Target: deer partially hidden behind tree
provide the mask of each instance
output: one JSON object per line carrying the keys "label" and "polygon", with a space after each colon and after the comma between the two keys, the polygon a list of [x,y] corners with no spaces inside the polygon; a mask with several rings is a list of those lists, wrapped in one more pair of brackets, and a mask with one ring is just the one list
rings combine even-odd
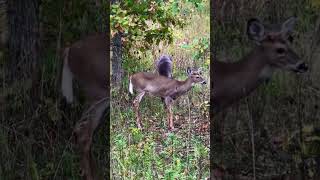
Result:
{"label": "deer partially hidden behind tree", "polygon": [[[186,71],[188,76],[188,77],[185,81],[181,81],[169,78],[168,76],[159,75],[154,73],[141,72],[134,74],[129,77],[129,91],[132,95],[134,88],[138,93],[133,102],[134,109],[136,116],[136,123],[138,128],[142,128],[141,118],[139,111],[139,105],[143,97],[146,93],[155,96],[163,98],[167,111],[167,118],[169,130],[174,130],[172,106],[175,99],[189,91],[195,83],[206,84],[206,80],[202,77],[202,73],[200,69],[192,69],[188,67]],[[158,69],[159,73],[165,71],[159,71]],[[167,70],[165,68],[161,70]]]}
{"label": "deer partially hidden behind tree", "polygon": [[73,102],[73,79],[77,80],[84,91],[86,98],[87,109],[83,112],[81,120],[76,125],[74,129],[74,133],[76,137],[76,142],[80,152],[80,161],[81,175],[87,180],[103,179],[98,176],[95,160],[94,162],[91,152],[91,149],[93,134],[100,123],[104,113],[108,109],[109,94],[108,96],[109,88],[109,79],[107,78],[109,73],[107,54],[107,46],[108,46],[106,34],[96,34],[79,41],[66,48],[64,52],[64,61],[61,86],[63,95],[69,103]]}
{"label": "deer partially hidden behind tree", "polygon": [[[263,24],[257,19],[250,19],[247,24],[247,34],[250,40],[252,40],[256,43],[256,47],[238,61],[233,63],[229,63],[217,61],[213,61],[213,75],[212,80],[213,88],[211,92],[212,94],[212,104],[213,112],[216,113],[228,107],[242,98],[248,95],[253,91],[261,84],[269,80],[275,70],[279,69],[301,73],[305,72],[309,69],[305,63],[290,46],[292,39],[293,41],[292,34],[296,19],[295,17],[291,17],[281,24],[275,24],[269,25]],[[220,134],[222,137],[222,128]],[[223,123],[224,122],[220,122],[222,127]]]}

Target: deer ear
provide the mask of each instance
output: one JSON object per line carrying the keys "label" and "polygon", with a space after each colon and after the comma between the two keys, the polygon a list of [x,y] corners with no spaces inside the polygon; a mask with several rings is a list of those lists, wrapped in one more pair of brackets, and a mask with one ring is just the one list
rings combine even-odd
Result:
{"label": "deer ear", "polygon": [[187,67],[186,72],[189,76],[190,75],[192,71],[190,67]]}
{"label": "deer ear", "polygon": [[249,20],[247,24],[247,32],[248,38],[255,41],[259,43],[263,38],[265,33],[265,29],[263,24],[257,19],[255,18],[253,18]]}
{"label": "deer ear", "polygon": [[297,18],[295,17],[291,17],[289,18],[282,24],[281,28],[281,32],[285,35],[292,33],[297,20]]}

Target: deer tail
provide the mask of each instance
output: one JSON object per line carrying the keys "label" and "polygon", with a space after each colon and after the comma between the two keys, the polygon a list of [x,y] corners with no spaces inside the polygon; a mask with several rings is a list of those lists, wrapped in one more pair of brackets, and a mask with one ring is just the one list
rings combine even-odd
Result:
{"label": "deer tail", "polygon": [[131,80],[132,76],[130,76],[129,79],[129,90],[130,94],[133,94],[133,85]]}
{"label": "deer tail", "polygon": [[69,51],[70,49],[69,47],[64,50],[64,63],[62,73],[62,81],[61,88],[63,96],[65,97],[68,103],[74,102],[73,101],[73,84],[72,79],[73,81],[73,75],[68,64]]}

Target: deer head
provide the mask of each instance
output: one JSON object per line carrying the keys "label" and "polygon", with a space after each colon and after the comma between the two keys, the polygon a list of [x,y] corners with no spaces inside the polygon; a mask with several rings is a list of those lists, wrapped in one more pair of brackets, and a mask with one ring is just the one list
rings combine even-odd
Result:
{"label": "deer head", "polygon": [[269,61],[265,63],[268,63],[272,67],[297,72],[303,72],[307,71],[308,67],[295,52],[290,46],[293,39],[291,35],[293,31],[294,26],[297,21],[295,17],[291,17],[284,22],[280,25],[265,25],[261,23],[258,19],[249,19],[247,27],[247,32],[249,39],[255,41],[261,49],[265,58],[262,59]]}

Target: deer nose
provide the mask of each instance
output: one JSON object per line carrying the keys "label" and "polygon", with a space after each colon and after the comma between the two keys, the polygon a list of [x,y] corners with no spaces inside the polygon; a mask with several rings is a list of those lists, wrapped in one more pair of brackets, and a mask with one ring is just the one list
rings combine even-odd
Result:
{"label": "deer nose", "polygon": [[306,63],[302,63],[297,66],[297,71],[300,72],[306,72],[308,69],[308,67]]}
{"label": "deer nose", "polygon": [[200,84],[207,84],[206,81],[204,81]]}

